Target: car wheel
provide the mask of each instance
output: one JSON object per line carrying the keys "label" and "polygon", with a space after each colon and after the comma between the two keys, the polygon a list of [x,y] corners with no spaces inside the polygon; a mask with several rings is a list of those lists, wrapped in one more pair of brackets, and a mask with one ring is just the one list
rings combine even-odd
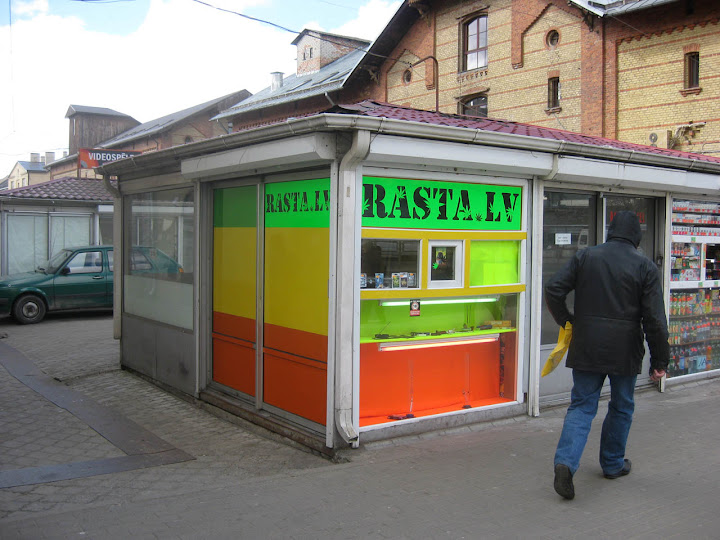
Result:
{"label": "car wheel", "polygon": [[16,301],[13,310],[13,315],[17,322],[21,324],[33,324],[42,321],[46,313],[46,308],[43,299],[36,295],[29,294],[21,297]]}

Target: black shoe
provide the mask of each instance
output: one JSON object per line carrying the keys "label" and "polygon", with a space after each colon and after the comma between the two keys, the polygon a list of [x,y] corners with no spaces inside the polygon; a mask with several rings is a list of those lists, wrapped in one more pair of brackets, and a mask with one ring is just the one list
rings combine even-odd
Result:
{"label": "black shoe", "polygon": [[614,473],[604,473],[604,477],[608,479],[616,479],[622,476],[628,475],[631,471],[632,464],[629,459],[624,459],[624,463],[622,468],[618,472]]}
{"label": "black shoe", "polygon": [[554,488],[557,493],[564,498],[569,500],[573,499],[575,495],[573,482],[572,478],[572,474],[568,466],[563,464],[557,464],[554,469],[555,473],[554,484]]}

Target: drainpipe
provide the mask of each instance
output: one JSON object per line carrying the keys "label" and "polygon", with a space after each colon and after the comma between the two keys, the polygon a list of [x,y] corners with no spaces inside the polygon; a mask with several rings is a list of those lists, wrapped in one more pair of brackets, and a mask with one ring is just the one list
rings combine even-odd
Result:
{"label": "drainpipe", "polygon": [[122,270],[122,214],[121,195],[118,189],[111,184],[109,176],[103,173],[102,177],[106,190],[113,196],[113,249],[114,253],[113,262],[113,337],[117,340],[121,339],[121,327],[122,283],[123,279]]}
{"label": "drainpipe", "polygon": [[335,397],[334,408],[335,426],[344,441],[357,446],[359,434],[353,423],[353,369],[354,347],[353,331],[355,326],[355,289],[351,284],[355,283],[356,209],[356,193],[358,166],[367,155],[370,147],[370,131],[359,130],[354,132],[351,147],[342,159],[339,168],[337,211],[337,275],[335,287],[336,332],[334,361],[335,365]]}
{"label": "drainpipe", "polygon": [[539,180],[544,181],[550,181],[554,180],[558,172],[559,166],[559,157],[562,153],[566,145],[566,141],[562,140],[552,156],[552,164],[551,171],[546,175],[542,177],[539,177]]}

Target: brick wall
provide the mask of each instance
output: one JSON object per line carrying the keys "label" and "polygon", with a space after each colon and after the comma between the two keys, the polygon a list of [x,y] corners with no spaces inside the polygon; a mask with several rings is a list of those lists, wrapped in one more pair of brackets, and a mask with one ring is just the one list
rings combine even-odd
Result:
{"label": "brick wall", "polygon": [[297,48],[297,75],[314,72],[335,60],[365,45],[363,42],[338,36],[322,34],[323,40],[311,33],[302,35],[295,43]]}
{"label": "brick wall", "polygon": [[[457,114],[461,102],[480,93],[487,93],[489,116],[647,144],[650,132],[658,133],[658,146],[667,146],[667,130],[691,122],[707,122],[705,128],[691,130],[695,136],[680,140],[677,149],[720,152],[720,134],[714,112],[720,98],[720,4],[714,0],[695,0],[691,11],[686,2],[674,2],[617,19],[588,17],[565,0],[440,0],[432,3],[432,9],[405,33],[380,69],[378,80],[347,88],[332,98],[340,104],[369,98],[400,105]],[[488,67],[464,72],[460,63],[462,24],[471,14],[488,14]],[[330,104],[320,97],[245,115],[235,129],[260,125],[297,115],[326,110]],[[683,80],[683,55],[688,47],[699,47],[701,92],[680,93]],[[548,78],[558,76],[561,87],[560,107],[548,110]],[[553,47],[546,40],[551,30],[559,33],[559,42]]]}
{"label": "brick wall", "polygon": [[[720,27],[717,18],[689,26],[679,26],[654,34],[632,36],[617,42],[617,135],[619,139],[637,143],[650,144],[650,134],[655,133],[657,146],[668,147],[668,130],[671,134],[671,144],[677,149],[695,152],[711,152],[715,155],[720,155],[720,46]],[[685,93],[685,67],[684,57],[686,52],[699,52],[700,88]],[[705,127],[680,128],[691,123],[695,124],[706,122]]]}

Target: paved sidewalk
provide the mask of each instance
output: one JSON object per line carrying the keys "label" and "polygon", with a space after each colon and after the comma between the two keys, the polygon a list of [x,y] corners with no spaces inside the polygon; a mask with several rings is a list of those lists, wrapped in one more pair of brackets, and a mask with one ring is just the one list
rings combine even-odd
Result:
{"label": "paved sidewalk", "polygon": [[[149,384],[117,367],[117,342],[112,341],[109,315],[53,317],[38,325],[22,327],[0,319],[0,331],[10,334],[0,342],[20,352],[49,378],[59,379],[64,387],[100,409],[117,413],[116,423],[134,425],[194,459],[176,463],[79,478],[0,489],[0,538],[340,538],[719,538],[720,523],[720,379],[674,386],[663,394],[648,390],[637,394],[635,422],[629,439],[628,456],[634,461],[631,475],[615,480],[604,479],[597,463],[599,424],[607,404],[603,402],[575,481],[577,498],[565,502],[552,489],[552,457],[565,410],[545,410],[540,418],[524,417],[413,438],[393,440],[346,452],[349,462],[336,464],[257,434],[258,430],[222,420]],[[103,463],[126,454],[76,416],[41,397],[0,365],[0,473],[93,460]]]}

